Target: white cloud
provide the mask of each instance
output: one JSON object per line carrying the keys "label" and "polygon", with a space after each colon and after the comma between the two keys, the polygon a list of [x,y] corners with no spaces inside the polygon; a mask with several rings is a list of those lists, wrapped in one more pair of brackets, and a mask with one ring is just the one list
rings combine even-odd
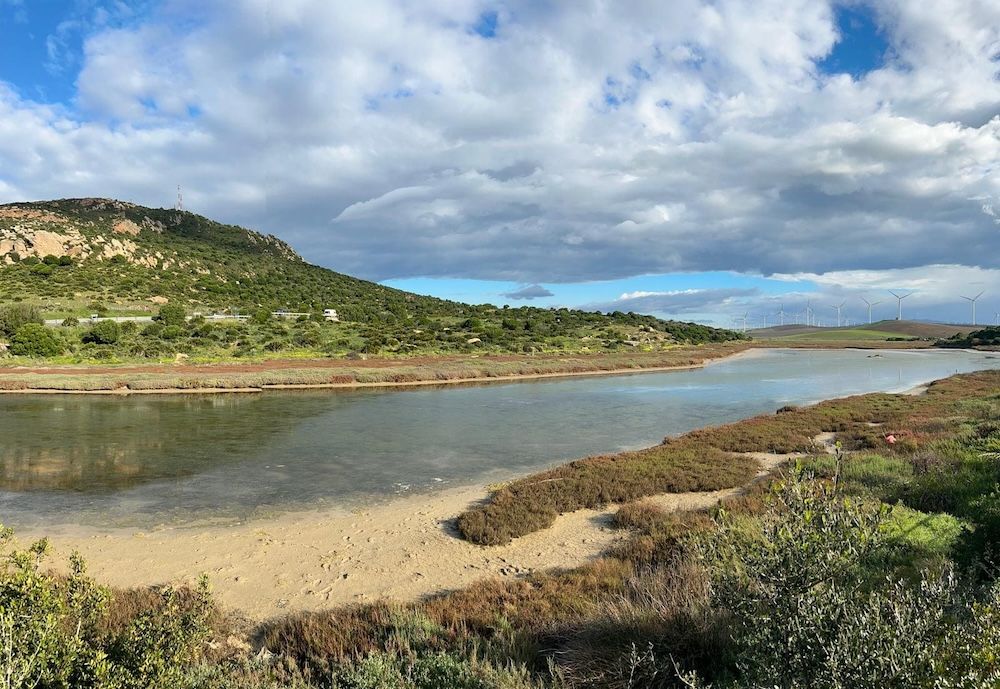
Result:
{"label": "white cloud", "polygon": [[[251,224],[289,239],[311,260],[372,279],[423,275],[503,279],[523,283],[593,280],[669,271],[724,270],[762,274],[905,270],[927,265],[988,266],[995,262],[1000,178],[999,4],[986,0],[922,3],[878,0],[875,13],[892,46],[888,63],[860,79],[821,73],[816,64],[838,41],[832,6],[812,0],[642,2],[610,5],[595,0],[549,5],[516,0],[499,4],[468,0],[418,4],[381,0],[358,5],[317,0],[239,0],[206,7],[191,0],[169,0],[144,20],[94,25],[84,47],[74,108],[33,103],[0,86],[0,194],[5,200],[107,194],[156,205],[169,204],[179,182],[190,207],[223,220]],[[497,37],[485,39],[471,29],[488,8],[498,11]]]}

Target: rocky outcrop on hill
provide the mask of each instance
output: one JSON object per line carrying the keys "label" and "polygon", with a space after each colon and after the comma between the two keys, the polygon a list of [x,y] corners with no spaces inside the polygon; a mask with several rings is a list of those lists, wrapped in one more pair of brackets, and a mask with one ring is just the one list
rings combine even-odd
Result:
{"label": "rocky outcrop on hill", "polygon": [[[85,236],[70,218],[48,213],[14,207],[0,208],[0,258],[8,265],[30,257],[43,258],[47,256],[61,257],[66,256],[81,260],[92,257],[108,260],[118,255],[130,262],[149,266],[156,265],[157,261],[139,250],[135,242],[126,238],[105,236],[101,234],[91,237]],[[114,224],[112,231],[116,233],[137,236],[141,229],[131,221],[123,220]]]}
{"label": "rocky outcrop on hill", "polygon": [[[76,260],[110,260],[119,257],[132,264],[165,270],[175,267],[183,269],[191,267],[191,263],[160,243],[143,241],[143,237],[169,236],[169,232],[175,231],[190,214],[152,211],[129,203],[109,199],[85,198],[49,202],[40,208],[35,204],[12,204],[0,207],[0,265],[11,265],[23,259],[68,256]],[[246,244],[275,252],[286,259],[294,261],[303,260],[288,244],[272,235],[265,235],[241,228],[229,228],[245,234]],[[195,264],[196,271],[203,274],[209,272]]]}

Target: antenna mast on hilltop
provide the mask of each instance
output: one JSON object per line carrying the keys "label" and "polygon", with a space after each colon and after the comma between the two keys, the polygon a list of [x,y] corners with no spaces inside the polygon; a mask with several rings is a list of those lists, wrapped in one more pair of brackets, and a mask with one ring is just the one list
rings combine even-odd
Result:
{"label": "antenna mast on hilltop", "polygon": [[177,187],[177,198],[175,206],[175,211],[182,211],[184,210],[182,193],[180,184]]}

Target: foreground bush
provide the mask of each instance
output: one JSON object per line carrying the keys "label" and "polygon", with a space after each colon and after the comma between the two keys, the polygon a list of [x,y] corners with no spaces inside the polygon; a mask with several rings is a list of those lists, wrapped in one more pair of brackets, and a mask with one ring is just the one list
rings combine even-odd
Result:
{"label": "foreground bush", "polygon": [[68,688],[83,687],[98,689],[167,689],[180,685],[188,662],[196,659],[208,634],[207,621],[212,604],[204,581],[190,601],[184,601],[174,589],[161,592],[159,605],[137,614],[119,629],[107,616],[112,595],[86,576],[84,564],[77,555],[71,558],[69,575],[59,576],[43,569],[48,549],[47,541],[39,541],[24,549],[14,548],[12,530],[0,528],[0,689]]}
{"label": "foreground bush", "polygon": [[732,668],[739,681],[720,686],[837,689],[979,688],[1000,686],[1000,670],[995,651],[1000,625],[997,590],[989,590],[979,603],[969,603],[970,593],[961,590],[950,567],[921,571],[913,582],[881,573],[888,542],[885,528],[886,508],[852,500],[828,485],[795,476],[779,486],[770,509],[753,525],[722,514],[718,530],[697,540],[695,549],[709,576],[709,601],[721,618],[731,620]]}

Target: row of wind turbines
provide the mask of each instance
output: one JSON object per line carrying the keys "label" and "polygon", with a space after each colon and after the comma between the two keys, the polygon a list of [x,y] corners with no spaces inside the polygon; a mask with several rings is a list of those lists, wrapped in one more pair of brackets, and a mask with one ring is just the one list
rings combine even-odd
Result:
{"label": "row of wind turbines", "polygon": [[[791,321],[811,326],[820,327],[821,323],[816,317],[816,313],[812,306],[812,300],[806,302],[806,308],[801,314],[801,320]],[[896,320],[902,320],[902,301],[915,293],[911,292],[902,294],[892,290],[887,290],[897,301],[897,313]],[[976,314],[976,303],[985,292],[982,291],[973,297],[958,295],[963,299],[969,302],[971,306],[972,326],[977,325]],[[848,301],[844,300],[840,304],[827,306],[837,312],[837,327],[853,324],[843,318],[842,310]],[[858,297],[866,304],[867,310],[868,325],[873,323],[873,307],[882,304],[885,300],[871,301],[865,297]],[[738,324],[742,323],[742,331],[747,332],[750,315],[748,310],[740,317],[733,318],[734,323]],[[790,315],[794,317],[800,314],[786,314],[782,305],[773,315],[778,317],[778,325],[785,326],[785,316]],[[764,328],[768,327],[768,314],[764,313],[762,319]],[[995,325],[1000,325],[1000,312],[996,312],[994,316]]]}

